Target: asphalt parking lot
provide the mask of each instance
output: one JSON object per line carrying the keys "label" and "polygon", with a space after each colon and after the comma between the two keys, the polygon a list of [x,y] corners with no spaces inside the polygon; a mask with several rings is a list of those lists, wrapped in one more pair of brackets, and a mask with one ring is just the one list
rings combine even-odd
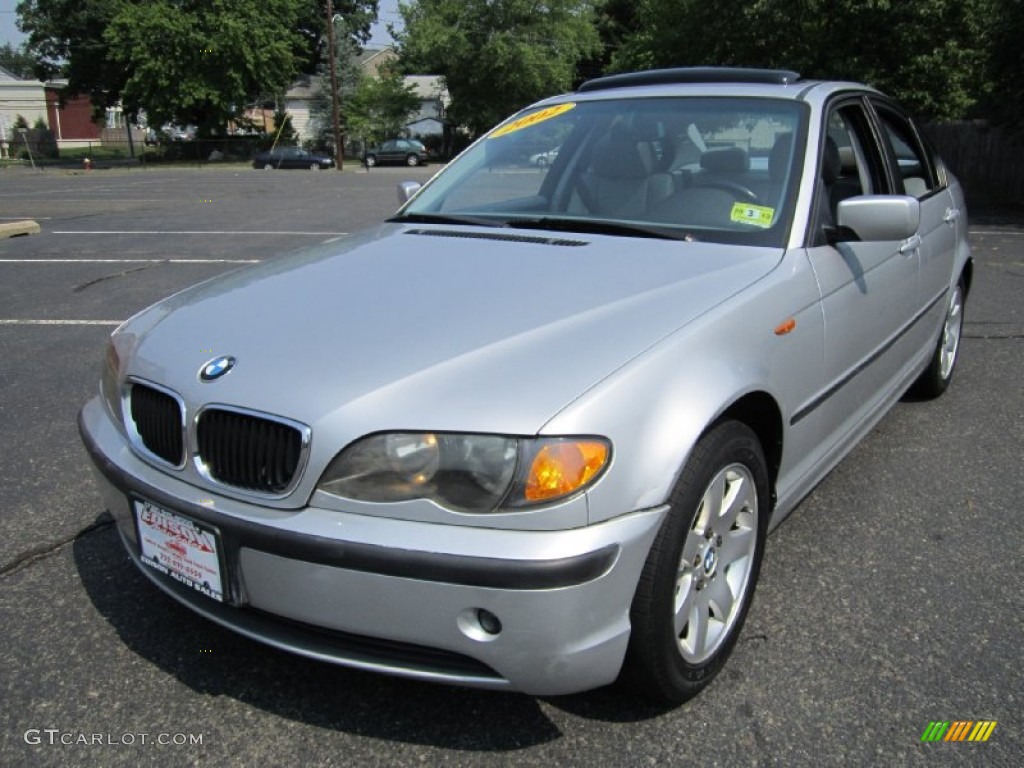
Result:
{"label": "asphalt parking lot", "polygon": [[[770,538],[757,596],[735,654],[713,686],[685,706],[665,711],[611,689],[573,696],[542,699],[413,683],[332,667],[264,648],[195,616],[150,585],[130,564],[103,509],[74,423],[78,410],[96,389],[105,337],[121,320],[167,294],[211,276],[372,226],[394,211],[397,181],[428,178],[435,168],[310,173],[256,171],[243,167],[93,171],[89,173],[0,171],[0,223],[30,217],[41,224],[41,234],[0,241],[0,711],[0,765],[617,766],[1024,765],[1024,541],[1019,528],[1024,485],[1024,225],[1018,221],[976,216],[971,230],[977,264],[957,376],[949,392],[937,402],[901,402]],[[998,724],[986,743],[921,743],[922,732],[935,720],[995,720]]]}

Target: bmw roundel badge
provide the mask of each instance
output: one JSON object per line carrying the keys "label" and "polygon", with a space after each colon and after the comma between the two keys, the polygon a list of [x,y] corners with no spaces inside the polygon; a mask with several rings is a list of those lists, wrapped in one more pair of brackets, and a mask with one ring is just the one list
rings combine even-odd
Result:
{"label": "bmw roundel badge", "polygon": [[233,367],[235,363],[235,358],[230,356],[221,356],[211,360],[202,366],[199,373],[200,380],[204,382],[213,382],[229,372]]}

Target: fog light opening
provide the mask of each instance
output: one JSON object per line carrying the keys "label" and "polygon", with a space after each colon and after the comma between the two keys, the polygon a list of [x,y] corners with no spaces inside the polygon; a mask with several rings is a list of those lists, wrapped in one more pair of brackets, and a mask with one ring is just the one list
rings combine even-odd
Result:
{"label": "fog light opening", "polygon": [[457,625],[463,634],[473,640],[480,642],[489,642],[497,639],[503,629],[502,621],[492,612],[482,608],[469,608],[462,611],[457,618]]}
{"label": "fog light opening", "polygon": [[485,609],[478,609],[477,614],[477,619],[480,626],[483,631],[490,635],[496,636],[502,631],[502,625],[498,617]]}

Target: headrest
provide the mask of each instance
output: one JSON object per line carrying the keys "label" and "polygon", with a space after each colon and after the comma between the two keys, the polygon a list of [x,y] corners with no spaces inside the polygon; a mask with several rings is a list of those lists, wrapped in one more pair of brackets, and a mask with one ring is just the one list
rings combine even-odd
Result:
{"label": "headrest", "polygon": [[850,172],[856,171],[856,157],[852,146],[844,146],[838,148],[840,159],[840,163],[841,169],[844,175]]}
{"label": "headrest", "polygon": [[822,168],[822,179],[826,185],[830,185],[836,181],[839,177],[842,169],[839,149],[834,139],[830,136],[826,136],[825,141]]}
{"label": "headrest", "polygon": [[610,179],[645,178],[650,174],[654,164],[653,152],[648,144],[640,144],[614,130],[612,134],[601,139],[594,145],[592,156],[593,174]]}
{"label": "headrest", "polygon": [[658,121],[648,116],[643,117],[637,117],[634,121],[632,129],[633,138],[638,141],[655,141],[660,138]]}
{"label": "headrest", "polygon": [[785,180],[791,161],[794,137],[791,132],[778,133],[769,155],[768,162],[769,177],[772,182],[781,182]]}
{"label": "headrest", "polygon": [[709,150],[701,155],[700,164],[703,169],[716,173],[742,173],[749,169],[749,159],[747,151],[740,147],[733,146],[725,148]]}

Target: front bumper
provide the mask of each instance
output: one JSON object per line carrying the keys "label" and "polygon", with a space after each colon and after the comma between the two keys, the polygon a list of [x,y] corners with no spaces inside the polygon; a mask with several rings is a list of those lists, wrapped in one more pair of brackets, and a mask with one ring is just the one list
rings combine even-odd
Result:
{"label": "front bumper", "polygon": [[[97,471],[107,506],[133,561],[161,589],[207,618],[255,639],[286,650],[333,663],[419,679],[477,687],[513,689],[535,695],[565,694],[599,687],[617,678],[628,642],[630,603],[647,554],[666,510],[662,507],[639,511],[599,524],[566,531],[514,531],[402,521],[307,507],[297,510],[272,509],[210,494],[151,467],[137,457],[96,397],[79,414],[79,430]],[[168,579],[140,561],[133,506],[135,500],[145,500],[218,529],[224,554],[226,600],[222,604]],[[481,608],[499,618],[502,631],[489,635],[476,621]]]}

